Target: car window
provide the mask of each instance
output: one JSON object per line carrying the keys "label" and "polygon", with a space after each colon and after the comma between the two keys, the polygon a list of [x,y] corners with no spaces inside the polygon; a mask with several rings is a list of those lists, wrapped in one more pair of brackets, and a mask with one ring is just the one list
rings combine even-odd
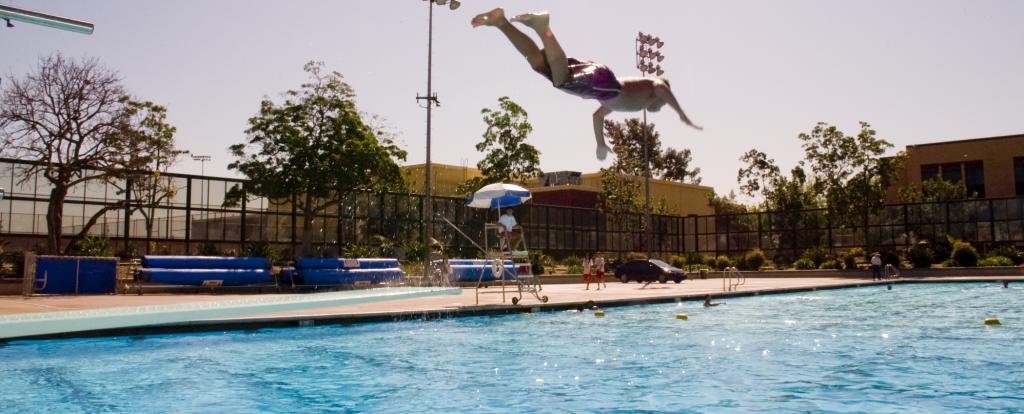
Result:
{"label": "car window", "polygon": [[665,269],[670,269],[673,267],[668,264],[667,263],[660,260],[654,259],[650,259],[649,262],[658,267]]}

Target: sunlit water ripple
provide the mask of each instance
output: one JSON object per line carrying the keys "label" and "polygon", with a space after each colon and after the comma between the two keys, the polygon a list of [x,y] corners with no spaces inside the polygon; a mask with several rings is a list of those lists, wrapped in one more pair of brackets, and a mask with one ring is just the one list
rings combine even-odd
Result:
{"label": "sunlit water ripple", "polygon": [[[602,319],[587,311],[388,323],[197,334],[12,342],[0,347],[0,411],[5,412],[527,412],[705,412],[760,411],[929,412],[1024,411],[1024,316],[1024,283],[1005,289],[993,284],[900,284],[890,291],[876,287],[730,299],[725,306],[702,308],[699,302],[611,308]],[[992,315],[1001,318],[1003,326],[985,327],[981,322]],[[675,313],[688,313],[689,320],[675,319]]]}

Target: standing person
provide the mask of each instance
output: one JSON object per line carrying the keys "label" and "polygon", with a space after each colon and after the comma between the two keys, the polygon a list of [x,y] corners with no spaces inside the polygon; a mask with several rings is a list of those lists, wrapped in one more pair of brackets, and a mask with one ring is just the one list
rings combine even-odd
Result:
{"label": "standing person", "polygon": [[602,254],[596,254],[594,261],[594,270],[596,277],[595,283],[598,285],[597,290],[600,290],[603,283],[606,288],[607,287],[604,280],[605,272],[604,273],[605,265],[605,260]]}
{"label": "standing person", "polygon": [[873,254],[870,260],[870,265],[872,273],[873,280],[881,280],[882,276],[881,271],[883,262],[880,253],[876,251]]}
{"label": "standing person", "polygon": [[591,274],[593,263],[590,254],[586,254],[583,259],[582,265],[583,271],[583,278],[586,285],[585,290],[589,290],[589,286],[591,279]]}
{"label": "standing person", "polygon": [[507,244],[509,250],[513,250],[515,246],[513,243],[516,232],[517,222],[514,216],[511,208],[506,209],[505,213],[499,217],[498,222],[502,225],[503,229],[500,233],[502,237],[503,242]]}
{"label": "standing person", "polygon": [[609,151],[604,139],[604,120],[607,115],[616,111],[634,112],[646,109],[654,113],[667,104],[676,111],[682,122],[698,130],[703,130],[688,118],[678,103],[667,80],[652,78],[617,78],[608,67],[594,62],[568,58],[551,31],[549,25],[549,16],[546,12],[523,14],[513,17],[510,21],[520,23],[532,29],[540,36],[543,49],[539,48],[533,40],[513,26],[505,16],[502,7],[476,16],[471,22],[473,27],[491,26],[500,30],[536,72],[550,80],[554,87],[581,98],[598,100],[600,106],[593,116],[593,125],[597,146],[596,155],[599,160],[605,160]]}

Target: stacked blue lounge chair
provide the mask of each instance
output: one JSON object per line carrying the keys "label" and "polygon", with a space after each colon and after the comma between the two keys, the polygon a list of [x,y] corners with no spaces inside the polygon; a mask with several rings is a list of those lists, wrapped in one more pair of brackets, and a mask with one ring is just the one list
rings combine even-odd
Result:
{"label": "stacked blue lounge chair", "polygon": [[[517,267],[512,260],[506,260],[502,261],[505,271],[496,277],[494,270],[494,259],[449,259],[449,265],[452,271],[449,279],[453,282],[476,282],[481,280],[481,271],[483,275],[482,281],[488,282],[498,280],[503,276],[505,280],[514,280],[518,273]],[[440,266],[440,261],[435,261],[435,266]]]}
{"label": "stacked blue lounge chair", "polygon": [[144,256],[142,260],[142,268],[136,274],[136,281],[177,285],[186,285],[201,286],[208,281],[218,281],[221,286],[240,286],[271,283],[270,265],[267,258],[261,257],[181,256]]}
{"label": "stacked blue lounge chair", "polygon": [[376,258],[346,259],[334,258],[301,258],[296,261],[296,265],[290,276],[294,285],[312,285],[316,286],[351,285],[361,282],[373,284],[380,284],[404,279],[404,272],[400,269],[398,259]]}

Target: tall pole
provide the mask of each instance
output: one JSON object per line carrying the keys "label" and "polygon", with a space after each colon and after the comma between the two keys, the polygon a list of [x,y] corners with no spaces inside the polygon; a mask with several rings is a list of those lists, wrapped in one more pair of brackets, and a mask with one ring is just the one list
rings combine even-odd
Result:
{"label": "tall pole", "polygon": [[[650,165],[650,144],[651,138],[648,132],[647,123],[647,110],[646,107],[643,111],[643,120],[642,124],[643,136],[642,148],[644,153],[644,168],[645,214],[646,224],[644,234],[644,248],[648,258],[652,257],[652,232],[653,222],[651,208],[650,183],[651,174]],[[655,73],[660,76],[663,72],[655,62],[660,62],[665,57],[655,49],[662,47],[663,43],[659,38],[640,32],[636,40],[636,67],[641,71],[642,77]]]}
{"label": "tall pole", "polygon": [[422,209],[423,237],[423,244],[425,251],[425,259],[423,275],[426,280],[430,275],[430,263],[432,259],[432,234],[433,226],[432,191],[431,141],[432,121],[432,108],[437,102],[437,98],[432,89],[432,32],[433,10],[434,1],[426,0],[428,7],[428,39],[427,92],[426,96],[417,96],[417,100],[426,100],[426,148],[424,181],[424,204]]}
{"label": "tall pole", "polygon": [[448,4],[450,9],[454,10],[460,6],[460,2],[456,0],[425,0],[428,5],[428,46],[427,79],[427,96],[417,96],[417,101],[425,99],[427,112],[426,125],[426,148],[424,181],[424,205],[422,211],[422,222],[424,226],[423,238],[426,260],[423,271],[423,276],[428,279],[430,275],[430,262],[432,258],[433,223],[432,188],[431,141],[432,106],[439,105],[436,93],[432,89],[432,46],[433,6]]}

